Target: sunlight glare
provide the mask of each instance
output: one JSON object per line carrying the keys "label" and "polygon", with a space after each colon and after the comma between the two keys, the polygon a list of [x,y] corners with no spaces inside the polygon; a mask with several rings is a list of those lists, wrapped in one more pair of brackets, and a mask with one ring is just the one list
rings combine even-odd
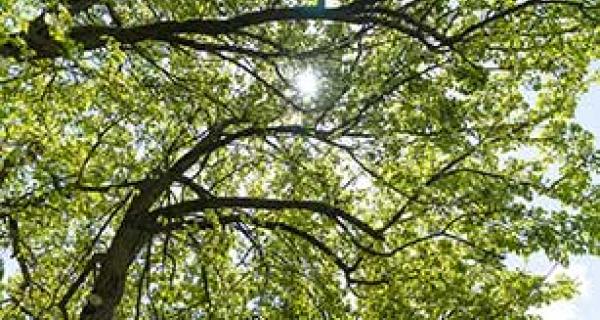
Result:
{"label": "sunlight glare", "polygon": [[296,86],[300,93],[305,97],[314,97],[318,90],[318,81],[317,76],[312,69],[308,69],[296,76]]}

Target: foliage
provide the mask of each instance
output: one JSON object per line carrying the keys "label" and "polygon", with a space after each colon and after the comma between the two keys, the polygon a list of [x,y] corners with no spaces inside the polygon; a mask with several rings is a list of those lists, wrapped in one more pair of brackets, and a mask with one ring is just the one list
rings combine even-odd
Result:
{"label": "foliage", "polygon": [[[488,0],[341,1],[322,7],[307,1],[189,1],[185,0],[67,1],[10,0],[0,3],[0,216],[0,246],[12,252],[20,268],[0,287],[3,297],[0,318],[163,319],[243,318],[288,319],[526,319],[528,309],[574,294],[571,281],[548,282],[545,278],[505,267],[506,254],[526,255],[543,250],[554,261],[567,263],[569,254],[598,254],[600,193],[593,180],[600,163],[591,134],[572,121],[578,95],[586,90],[588,63],[598,57],[600,8],[595,0]],[[293,79],[309,68],[318,74],[319,92],[313,97],[302,96]],[[533,104],[523,94],[536,95]]]}

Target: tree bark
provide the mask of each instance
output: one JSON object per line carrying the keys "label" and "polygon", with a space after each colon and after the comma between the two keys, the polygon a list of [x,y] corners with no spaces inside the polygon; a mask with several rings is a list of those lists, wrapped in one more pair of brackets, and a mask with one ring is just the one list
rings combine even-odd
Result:
{"label": "tree bark", "polygon": [[100,272],[95,280],[91,294],[86,305],[81,312],[80,319],[85,320],[106,320],[113,319],[114,311],[120,302],[123,295],[128,269],[135,259],[144,243],[148,241],[152,233],[152,227],[156,222],[156,217],[148,214],[149,209],[169,185],[171,181],[167,179],[151,181],[146,188],[142,188],[141,192],[132,201],[101,264]]}

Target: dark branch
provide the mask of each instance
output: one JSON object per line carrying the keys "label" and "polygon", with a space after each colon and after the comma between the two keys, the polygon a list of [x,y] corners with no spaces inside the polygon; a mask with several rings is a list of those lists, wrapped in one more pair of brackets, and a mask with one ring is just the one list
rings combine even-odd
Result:
{"label": "dark branch", "polygon": [[287,210],[292,209],[305,210],[320,213],[336,221],[338,217],[374,238],[379,240],[383,240],[382,234],[371,227],[363,221],[351,215],[340,209],[318,201],[285,200],[256,198],[233,197],[229,198],[221,197],[215,197],[215,198],[194,200],[184,202],[152,211],[151,214],[160,216],[171,217],[181,217],[206,209],[233,208],[261,209],[274,210]]}

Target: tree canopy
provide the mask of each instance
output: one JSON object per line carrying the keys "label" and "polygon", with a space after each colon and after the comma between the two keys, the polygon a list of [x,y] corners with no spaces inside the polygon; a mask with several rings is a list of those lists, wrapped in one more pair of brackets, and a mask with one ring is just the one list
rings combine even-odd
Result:
{"label": "tree canopy", "polygon": [[[576,286],[566,278],[554,281],[506,267],[505,256],[543,252],[554,261],[568,263],[569,254],[600,254],[600,192],[593,179],[600,166],[592,135],[573,121],[577,98],[596,77],[588,75],[588,65],[600,56],[600,4],[594,0],[361,0],[333,2],[289,0],[103,0],[4,0],[0,4],[0,247],[10,252],[20,268],[0,287],[0,319],[15,319],[353,319],[529,319],[528,309],[574,294]],[[312,85],[312,94],[303,91],[303,85]]]}

